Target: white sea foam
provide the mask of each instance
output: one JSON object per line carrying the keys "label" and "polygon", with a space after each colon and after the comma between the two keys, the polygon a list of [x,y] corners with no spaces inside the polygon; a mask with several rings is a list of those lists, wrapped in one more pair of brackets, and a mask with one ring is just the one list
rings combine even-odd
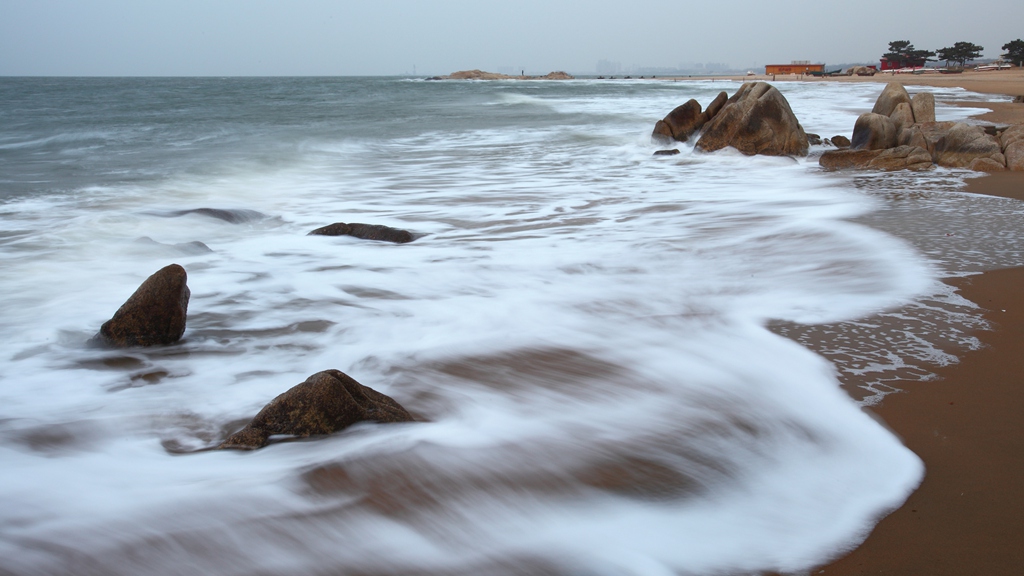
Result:
{"label": "white sea foam", "polygon": [[[901,503],[923,474],[920,461],[836,387],[836,366],[764,327],[772,319],[798,323],[840,322],[925,301],[951,261],[924,258],[912,243],[860,223],[893,209],[887,197],[817,173],[812,161],[698,154],[685,144],[674,158],[653,157],[648,135],[654,120],[692,95],[705,103],[732,83],[645,83],[609,89],[595,82],[538,85],[350,80],[377,89],[422,91],[423,114],[451,114],[400,134],[374,137],[372,121],[335,134],[312,104],[288,111],[310,125],[308,139],[245,128],[241,143],[256,159],[217,153],[210,162],[170,156],[151,177],[11,198],[1,207],[0,462],[8,472],[0,481],[0,557],[13,573],[287,573],[360,569],[401,573],[411,569],[502,572],[519,559],[562,572],[653,574],[806,569],[861,538],[879,515]],[[171,453],[210,446],[276,395],[320,369],[336,368],[397,399],[425,423],[359,427],[316,441],[277,444],[255,453]],[[163,348],[104,352],[83,344],[147,275],[174,260],[189,272],[189,326],[182,344]],[[808,131],[846,131],[874,91],[861,86],[784,85]],[[387,224],[423,235],[407,246],[305,235],[311,229],[336,221]],[[215,136],[231,128],[215,124],[209,133],[180,134],[201,153],[229,146]],[[171,217],[177,211],[204,207],[260,212],[234,224],[198,212]],[[512,109],[514,119],[473,115],[482,108]],[[198,240],[213,252],[188,252],[174,246]],[[850,350],[870,350],[870,336]]]}

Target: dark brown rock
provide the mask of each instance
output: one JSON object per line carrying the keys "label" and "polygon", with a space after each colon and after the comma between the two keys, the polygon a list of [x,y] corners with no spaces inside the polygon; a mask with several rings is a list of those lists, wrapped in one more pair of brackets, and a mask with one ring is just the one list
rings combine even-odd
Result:
{"label": "dark brown rock", "polygon": [[393,399],[359,383],[339,370],[326,370],[312,375],[306,380],[273,399],[240,431],[227,438],[218,448],[252,450],[265,446],[270,435],[287,435],[301,437],[330,434],[364,421],[384,423],[413,422],[412,416]]}
{"label": "dark brown rock", "polygon": [[690,136],[701,128],[704,123],[704,117],[702,113],[701,106],[696,100],[692,99],[672,110],[659,124],[664,124],[660,132],[657,124],[655,134],[663,133],[666,126],[672,138],[677,141],[684,142],[688,140]]}
{"label": "dark brown rock", "polygon": [[934,95],[929,92],[919,92],[912,97],[911,104],[915,123],[935,122],[935,104]]}
{"label": "dark brown rock", "polygon": [[880,150],[895,147],[897,143],[897,131],[894,122],[887,116],[875,113],[866,113],[857,118],[851,140],[851,148],[857,150]]}
{"label": "dark brown rock", "polygon": [[674,140],[671,129],[667,123],[663,120],[658,120],[652,133],[652,141],[664,145],[670,145]]}
{"label": "dark brown rock", "polygon": [[912,102],[910,97],[903,85],[897,82],[890,82],[885,87],[877,99],[871,112],[877,114],[884,116],[890,116],[896,108],[898,104],[903,103],[910,105]]}
{"label": "dark brown rock", "polygon": [[707,107],[704,112],[705,119],[705,123],[710,122],[721,110],[725,105],[728,100],[728,94],[722,90]]}
{"label": "dark brown rock", "polygon": [[745,154],[806,156],[809,148],[806,135],[786,100],[776,88],[764,82],[744,83],[726,103],[714,119],[706,124],[696,146],[700,151],[710,152],[730,146]]}
{"label": "dark brown rock", "polygon": [[947,167],[968,167],[976,158],[989,158],[1005,166],[1006,162],[1000,143],[994,136],[985,133],[982,127],[968,125],[964,123],[955,123],[935,144],[932,153],[935,163]]}
{"label": "dark brown rock", "polygon": [[831,138],[831,143],[838,148],[849,148],[851,144],[850,139],[844,136],[840,135],[836,135]]}
{"label": "dark brown rock", "polygon": [[335,223],[309,232],[308,235],[316,235],[335,236],[346,235],[364,239],[401,243],[407,243],[414,240],[413,235],[408,231],[385,226],[359,223]]}
{"label": "dark brown rock", "polygon": [[186,284],[187,274],[179,264],[171,264],[158,271],[145,280],[131,296],[101,328],[95,339],[115,347],[149,346],[170,344],[179,340],[185,331],[187,310],[190,292]]}
{"label": "dark brown rock", "polygon": [[667,156],[676,155],[681,152],[677,149],[666,149],[664,150],[658,150],[653,153],[653,155],[658,156]]}
{"label": "dark brown rock", "polygon": [[822,140],[820,135],[811,133],[806,134],[809,145],[822,145]]}

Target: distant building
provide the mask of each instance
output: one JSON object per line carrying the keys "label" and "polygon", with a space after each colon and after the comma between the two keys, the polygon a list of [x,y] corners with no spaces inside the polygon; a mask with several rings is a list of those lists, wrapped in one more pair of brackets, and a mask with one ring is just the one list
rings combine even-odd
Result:
{"label": "distant building", "polygon": [[765,75],[780,74],[808,74],[814,72],[824,72],[825,64],[813,64],[808,61],[794,61],[789,64],[769,65],[765,66]]}

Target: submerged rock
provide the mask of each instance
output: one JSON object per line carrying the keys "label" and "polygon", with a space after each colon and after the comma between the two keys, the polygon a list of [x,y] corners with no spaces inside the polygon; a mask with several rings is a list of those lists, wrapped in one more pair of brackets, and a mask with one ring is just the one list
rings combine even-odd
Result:
{"label": "submerged rock", "polygon": [[346,235],[364,239],[401,243],[410,243],[416,238],[408,231],[385,226],[359,223],[343,223],[339,222],[313,230],[307,235],[316,235],[335,236]]}
{"label": "submerged rock", "polygon": [[270,435],[288,435],[300,437],[331,434],[362,421],[389,423],[414,421],[411,415],[393,399],[359,383],[341,371],[327,370],[312,375],[306,380],[273,399],[240,431],[227,438],[218,448],[253,450],[265,446]]}
{"label": "submerged rock", "polygon": [[654,156],[667,156],[676,155],[680,153],[679,149],[666,149],[662,150],[658,150],[653,153]]}
{"label": "submerged rock", "polygon": [[179,340],[185,331],[187,310],[190,293],[186,283],[188,275],[179,264],[171,264],[151,275],[116,312],[112,318],[103,324],[94,339],[115,347],[149,346],[170,344]]}
{"label": "submerged rock", "polygon": [[744,83],[726,103],[714,118],[704,126],[703,132],[695,147],[702,151],[709,152],[732,146],[744,154],[806,156],[809,148],[807,137],[786,100],[776,88],[764,82]]}
{"label": "submerged rock", "polygon": [[236,224],[261,220],[266,219],[267,215],[254,210],[244,209],[197,208],[170,212],[169,216],[174,217],[178,217],[190,214],[197,214],[221,220],[229,223]]}
{"label": "submerged rock", "polygon": [[701,106],[694,98],[690,100],[674,109],[662,120],[656,124],[652,137],[659,138],[660,136],[662,140],[673,139],[680,142],[686,142],[692,134],[700,130],[706,120],[702,112]]}

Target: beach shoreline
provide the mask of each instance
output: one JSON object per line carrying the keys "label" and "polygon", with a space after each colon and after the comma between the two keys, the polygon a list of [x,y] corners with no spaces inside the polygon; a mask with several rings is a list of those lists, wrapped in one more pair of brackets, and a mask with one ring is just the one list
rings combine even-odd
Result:
{"label": "beach shoreline", "polygon": [[[906,574],[955,575],[972,573],[1010,574],[1024,564],[1024,553],[1019,545],[1019,535],[1024,533],[1024,517],[1020,517],[1024,490],[1024,425],[1019,417],[1024,411],[1024,387],[1020,386],[1024,362],[1018,351],[1024,348],[1024,312],[1019,295],[1024,285],[1024,267],[988,271],[971,277],[945,280],[967,299],[979,306],[992,328],[975,334],[984,346],[979,350],[962,354],[959,363],[937,369],[937,381],[898,381],[899,393],[887,395],[878,405],[864,409],[876,415],[926,463],[925,479],[902,506],[883,517],[861,544],[838,555],[832,562],[814,569],[811,573],[839,576],[866,574]],[[881,74],[872,77],[790,78],[814,82],[900,82],[905,85],[954,86],[973,92],[1011,96],[1024,95],[1024,70],[922,76]],[[1002,172],[968,179],[963,191],[1024,201],[1024,172]],[[1024,104],[1009,102],[960,102],[955,105],[992,110],[973,118],[996,124],[1024,124]],[[765,79],[739,76],[738,80]]]}

